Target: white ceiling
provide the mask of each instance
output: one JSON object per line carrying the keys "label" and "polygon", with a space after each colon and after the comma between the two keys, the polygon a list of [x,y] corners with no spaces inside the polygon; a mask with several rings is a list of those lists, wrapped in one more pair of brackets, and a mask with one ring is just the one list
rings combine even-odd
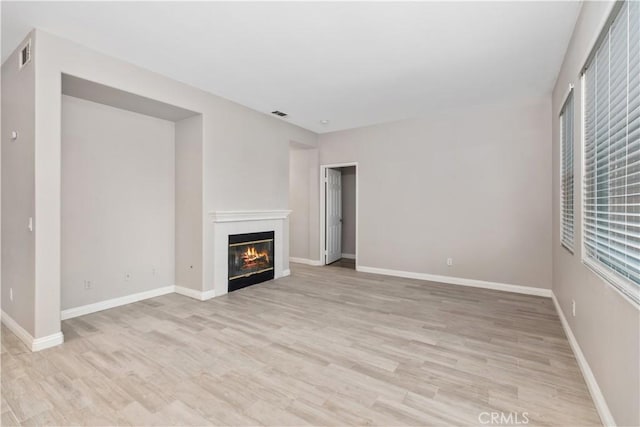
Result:
{"label": "white ceiling", "polygon": [[287,121],[320,133],[423,115],[452,105],[501,102],[507,99],[539,96],[550,94],[581,5],[576,2],[347,2],[235,2],[2,2],[2,62],[32,28],[36,27],[263,112],[279,110],[289,113]]}

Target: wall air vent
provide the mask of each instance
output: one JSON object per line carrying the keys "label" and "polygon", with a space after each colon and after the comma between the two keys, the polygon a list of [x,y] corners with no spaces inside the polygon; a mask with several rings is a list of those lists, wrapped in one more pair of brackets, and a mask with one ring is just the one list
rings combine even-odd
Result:
{"label": "wall air vent", "polygon": [[20,69],[25,66],[25,65],[31,61],[31,40],[29,40],[22,48],[20,51],[19,56],[19,69]]}
{"label": "wall air vent", "polygon": [[272,110],[272,114],[276,115],[280,117],[286,117],[287,115],[288,114],[277,110],[273,111]]}

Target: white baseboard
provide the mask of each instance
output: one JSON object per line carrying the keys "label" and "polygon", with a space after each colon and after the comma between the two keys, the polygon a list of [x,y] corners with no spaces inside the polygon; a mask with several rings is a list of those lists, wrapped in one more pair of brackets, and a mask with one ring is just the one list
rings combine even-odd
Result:
{"label": "white baseboard", "polygon": [[291,273],[290,269],[286,269],[285,271],[284,269],[281,277],[286,277],[291,275]]}
{"label": "white baseboard", "polygon": [[112,299],[65,310],[62,310],[61,315],[61,320],[65,320],[84,315],[112,308],[163,295],[175,292],[175,286],[172,285],[164,287]]}
{"label": "white baseboard", "polygon": [[28,348],[32,349],[32,344],[34,340],[33,336],[23,328],[10,316],[6,312],[2,311],[1,314],[1,319],[2,323],[18,337]]}
{"label": "white baseboard", "polygon": [[200,301],[205,301],[214,297],[216,292],[213,290],[204,291],[200,291],[189,288],[179,286],[175,285],[175,293],[185,296],[193,298]]}
{"label": "white baseboard", "polygon": [[321,260],[314,260],[303,258],[294,257],[290,257],[289,260],[294,263],[304,264],[314,266],[321,266],[322,264]]}
{"label": "white baseboard", "polygon": [[64,341],[64,337],[62,332],[59,332],[45,337],[39,338],[34,339],[32,343],[31,350],[35,352],[56,346],[62,344]]}
{"label": "white baseboard", "polygon": [[560,318],[563,328],[574,354],[598,413],[604,426],[616,426],[615,420],[609,408],[592,371],[573,333],[555,295],[552,292],[552,298],[557,312]]}
{"label": "white baseboard", "polygon": [[36,339],[16,322],[13,318],[3,311],[1,313],[1,320],[7,327],[12,332],[33,352],[42,350],[64,343],[64,338],[62,332],[60,332],[47,336]]}
{"label": "white baseboard", "polygon": [[356,255],[354,254],[346,253],[342,253],[341,256],[342,258],[349,259],[356,259]]}
{"label": "white baseboard", "polygon": [[481,288],[531,295],[546,297],[552,297],[552,291],[548,289],[517,285],[454,277],[421,273],[362,266],[356,266],[357,271],[391,276],[444,283],[458,285]]}

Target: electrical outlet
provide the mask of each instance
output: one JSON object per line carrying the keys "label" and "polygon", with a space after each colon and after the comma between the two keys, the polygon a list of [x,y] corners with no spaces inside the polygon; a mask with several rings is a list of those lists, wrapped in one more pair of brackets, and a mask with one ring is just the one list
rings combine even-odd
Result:
{"label": "electrical outlet", "polygon": [[88,280],[84,280],[84,289],[87,290],[91,289],[92,287],[92,282]]}
{"label": "electrical outlet", "polygon": [[9,297],[10,297],[10,301],[13,302],[14,298],[13,297],[13,290],[14,289],[10,288]]}
{"label": "electrical outlet", "polygon": [[125,281],[130,281],[132,276],[131,273],[125,273]]}
{"label": "electrical outlet", "polygon": [[448,266],[452,266],[453,264],[453,259],[451,258],[447,258],[446,262]]}
{"label": "electrical outlet", "polygon": [[576,315],[576,305],[575,300],[572,300],[572,314],[574,318]]}

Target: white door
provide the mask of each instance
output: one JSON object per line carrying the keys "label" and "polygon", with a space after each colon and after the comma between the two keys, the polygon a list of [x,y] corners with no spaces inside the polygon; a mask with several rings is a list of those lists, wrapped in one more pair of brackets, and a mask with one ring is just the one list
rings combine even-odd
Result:
{"label": "white door", "polygon": [[334,169],[326,169],[326,249],[325,263],[330,264],[340,259],[342,255],[341,243],[342,237],[342,198],[341,175],[341,171]]}

